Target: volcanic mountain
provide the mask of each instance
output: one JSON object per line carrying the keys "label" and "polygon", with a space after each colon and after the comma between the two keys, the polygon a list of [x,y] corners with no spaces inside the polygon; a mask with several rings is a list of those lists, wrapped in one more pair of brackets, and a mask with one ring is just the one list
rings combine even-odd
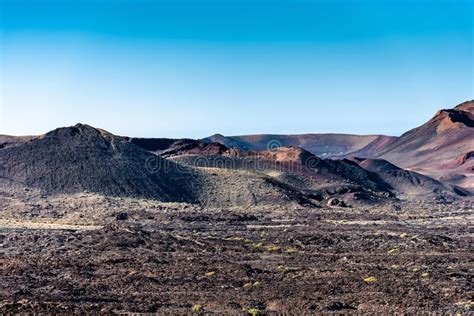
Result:
{"label": "volcanic mountain", "polygon": [[298,147],[279,147],[271,150],[261,151],[248,151],[232,148],[220,154],[210,155],[203,153],[182,152],[169,158],[182,164],[199,167],[204,167],[246,170],[259,173],[264,173],[274,175],[279,172],[295,174],[314,179],[324,187],[328,187],[340,184],[353,185],[358,185],[365,189],[386,193],[391,189],[377,178],[375,174],[368,172],[354,163],[344,160],[337,160],[322,159],[303,149]]}
{"label": "volcanic mountain", "polygon": [[249,151],[233,148],[220,153],[209,154],[205,152],[196,152],[195,148],[188,151],[181,151],[168,156],[170,159],[189,166],[247,170],[272,176],[279,181],[313,194],[328,198],[333,195],[347,195],[347,193],[364,193],[366,198],[375,197],[373,194],[385,197],[395,194],[400,197],[411,197],[424,195],[426,197],[438,197],[442,195],[459,196],[467,195],[468,193],[459,188],[444,184],[427,176],[410,171],[402,169],[381,159],[370,159],[358,158],[338,160],[330,159],[322,159],[299,147],[278,147],[274,149],[261,151]]}
{"label": "volcanic mountain", "polygon": [[[104,130],[81,124],[70,127],[59,128],[44,135],[28,138],[19,138],[8,136],[2,136],[3,144],[9,144],[0,148],[0,185],[5,186],[40,189],[42,193],[48,195],[87,192],[108,196],[139,197],[174,202],[187,202],[216,207],[220,207],[236,205],[245,206],[260,204],[313,204],[303,193],[294,188],[267,176],[236,170],[211,170],[189,167],[173,162],[135,144],[166,154],[181,153],[185,150],[196,152],[196,148],[207,149],[213,148],[220,150],[222,145],[208,145],[199,141],[185,140],[164,140],[138,141],[126,137],[116,136]],[[216,153],[216,151],[203,151],[207,153]]]}
{"label": "volcanic mountain", "polygon": [[403,169],[408,169],[433,178],[474,191],[474,101],[467,101],[451,109],[440,110],[431,120],[421,126],[407,132],[399,137],[395,137],[380,135],[368,135],[364,136],[341,134],[266,135],[225,136],[218,134],[203,139],[204,142],[216,142],[224,145],[229,148],[234,148],[246,151],[262,151],[271,150],[277,147],[300,147],[321,158],[338,159],[355,157],[366,158],[384,159]]}
{"label": "volcanic mountain", "polygon": [[243,150],[261,151],[284,146],[300,147],[322,158],[342,158],[351,155],[356,155],[359,157],[367,157],[371,156],[387,145],[394,141],[396,137],[380,135],[367,135],[363,136],[346,134],[312,134],[290,135],[274,135],[266,134],[235,136],[225,136],[218,134],[202,139],[206,142],[215,142],[220,143],[229,148],[237,148]]}
{"label": "volcanic mountain", "polygon": [[188,168],[184,168],[148,152],[135,145],[105,131],[81,124],[71,127],[59,128],[44,135],[24,142],[15,146],[9,146],[0,150],[0,178],[7,179],[28,186],[40,188],[47,193],[70,193],[86,191],[95,192],[106,195],[121,196],[137,196],[151,198],[155,198],[166,201],[195,201],[196,197],[192,187],[187,185],[197,179],[198,175]]}
{"label": "volcanic mountain", "polygon": [[474,101],[470,101],[460,104],[452,109],[439,110],[434,117],[424,124],[407,132],[383,148],[376,156],[387,160],[403,168],[407,168],[439,179],[450,180],[455,184],[468,188],[474,189],[474,161],[472,154],[474,147]]}

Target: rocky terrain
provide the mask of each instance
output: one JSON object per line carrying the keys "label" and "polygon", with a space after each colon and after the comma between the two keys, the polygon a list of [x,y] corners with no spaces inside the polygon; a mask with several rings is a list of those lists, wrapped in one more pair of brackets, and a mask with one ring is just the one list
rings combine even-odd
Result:
{"label": "rocky terrain", "polygon": [[450,110],[443,110],[427,123],[399,137],[339,135],[261,135],[230,137],[218,135],[202,140],[128,137],[115,135],[102,129],[83,124],[60,128],[39,136],[0,136],[0,305],[1,313],[98,313],[221,314],[309,314],[325,312],[358,313],[471,313],[473,306],[472,232],[474,199],[471,189],[473,154],[473,102],[466,102]]}
{"label": "rocky terrain", "polygon": [[0,192],[0,241],[2,250],[0,272],[2,287],[0,291],[0,312],[6,313],[44,312],[53,313],[118,313],[135,312],[169,314],[215,313],[256,315],[273,313],[306,314],[325,312],[359,313],[366,312],[393,313],[425,313],[429,312],[469,314],[472,310],[472,234],[468,229],[472,223],[473,203],[466,201],[448,204],[424,202],[415,203],[403,201],[373,206],[347,208],[335,207],[306,207],[297,205],[212,208],[205,208],[192,204],[159,202],[155,200],[104,196],[90,193],[69,194],[45,197],[37,190],[15,191],[3,188]]}

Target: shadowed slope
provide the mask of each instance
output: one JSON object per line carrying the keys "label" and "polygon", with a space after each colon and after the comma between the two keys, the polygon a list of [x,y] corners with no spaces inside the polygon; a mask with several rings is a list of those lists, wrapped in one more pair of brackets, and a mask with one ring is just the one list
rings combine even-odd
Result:
{"label": "shadowed slope", "polygon": [[465,196],[469,194],[468,192],[459,188],[444,184],[437,180],[413,171],[405,170],[396,166],[385,160],[381,159],[373,159],[353,158],[353,161],[357,162],[363,168],[372,172],[376,173],[398,193],[405,196],[427,195],[438,194],[439,196],[444,195]]}
{"label": "shadowed slope", "polygon": [[132,143],[144,149],[157,154],[163,157],[168,157],[183,154],[204,154],[209,155],[222,153],[228,149],[227,147],[219,143],[214,142],[212,143],[207,143],[199,140],[187,139],[151,138],[126,138]]}
{"label": "shadowed slope", "polygon": [[66,193],[81,192],[85,190],[106,195],[125,196],[136,196],[159,199],[165,201],[185,201],[192,202],[197,199],[190,184],[199,176],[191,169],[183,167],[156,156],[128,142],[121,138],[99,129],[94,128],[87,125],[77,124],[76,126],[56,129],[38,138],[33,139],[17,146],[0,149],[0,177],[9,179],[27,186],[37,187],[48,193]]}

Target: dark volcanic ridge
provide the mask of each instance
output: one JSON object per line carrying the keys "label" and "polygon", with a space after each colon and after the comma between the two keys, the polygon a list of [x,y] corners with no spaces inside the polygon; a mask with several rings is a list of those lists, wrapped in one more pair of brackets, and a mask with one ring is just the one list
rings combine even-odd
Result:
{"label": "dark volcanic ridge", "polygon": [[196,196],[189,184],[196,180],[200,176],[194,170],[175,164],[157,156],[121,138],[99,129],[86,125],[78,124],[72,127],[59,128],[40,137],[34,138],[19,145],[7,147],[0,150],[0,178],[5,178],[24,185],[38,188],[49,194],[62,193],[71,193],[87,191],[99,193],[104,195],[155,198],[165,201],[178,201],[191,202],[196,201]]}
{"label": "dark volcanic ridge", "polygon": [[228,148],[222,144],[214,142],[208,143],[199,140],[187,139],[178,139],[156,138],[129,138],[130,142],[144,149],[155,153],[163,157],[167,157],[185,154],[194,154],[217,155],[224,153]]}

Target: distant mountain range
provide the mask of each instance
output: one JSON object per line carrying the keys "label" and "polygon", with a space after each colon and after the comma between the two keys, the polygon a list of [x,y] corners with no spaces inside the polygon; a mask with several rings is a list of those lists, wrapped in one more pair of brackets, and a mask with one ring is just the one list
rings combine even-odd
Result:
{"label": "distant mountain range", "polygon": [[316,206],[335,198],[345,202],[336,205],[364,203],[382,203],[395,198],[408,199],[432,199],[441,200],[462,198],[474,189],[474,101],[469,101],[448,110],[441,110],[428,122],[398,137],[375,135],[364,136],[335,134],[221,136],[215,135],[202,140],[154,138],[135,138],[114,135],[106,131],[83,124],[57,129],[44,135],[19,137],[0,135],[0,185],[16,188],[36,188],[47,194],[65,194],[88,191],[104,195],[141,197],[165,201],[195,203],[219,207],[237,205],[274,204],[307,204]]}
{"label": "distant mountain range", "polygon": [[318,134],[286,135],[272,135],[268,134],[235,136],[225,136],[218,134],[202,139],[206,142],[216,142],[231,148],[238,148],[242,150],[265,150],[280,146],[291,146],[300,147],[322,158],[340,159],[349,157],[370,158],[383,158],[400,167],[416,171],[423,174],[467,188],[474,190],[474,101],[467,101],[451,109],[441,110],[431,119],[426,123],[397,137],[380,135]]}
{"label": "distant mountain range", "polygon": [[242,150],[249,150],[258,151],[271,149],[277,147],[287,146],[300,147],[322,158],[342,158],[351,155],[367,157],[374,155],[382,148],[396,140],[396,137],[380,135],[366,135],[362,136],[358,135],[342,134],[312,134],[290,135],[279,135],[265,134],[255,135],[233,136],[228,137],[218,134],[202,139],[205,142],[216,142],[224,145],[230,148],[238,148]]}

